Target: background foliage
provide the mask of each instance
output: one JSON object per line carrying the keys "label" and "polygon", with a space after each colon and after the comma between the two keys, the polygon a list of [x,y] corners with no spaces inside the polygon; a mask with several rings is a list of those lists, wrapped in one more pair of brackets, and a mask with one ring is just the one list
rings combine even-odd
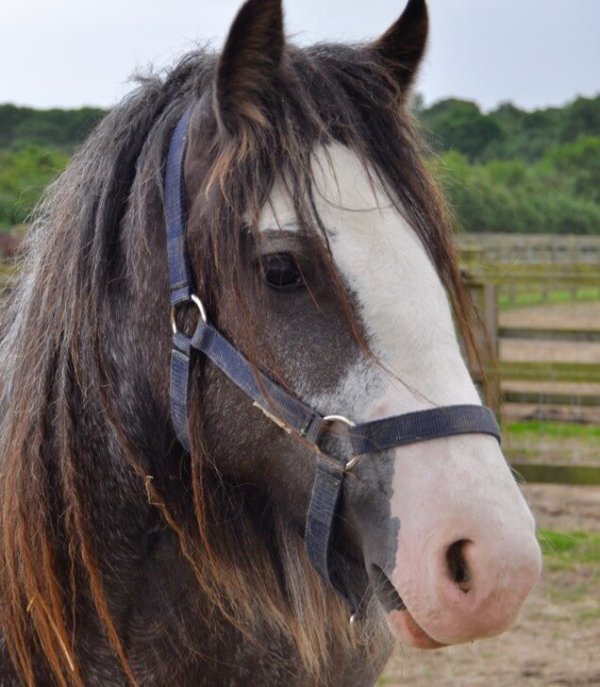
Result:
{"label": "background foliage", "polygon": [[551,108],[529,112],[523,111],[508,103],[488,114],[483,114],[475,103],[454,99],[442,101],[424,109],[416,100],[416,110],[431,148],[440,155],[432,158],[432,164],[454,208],[459,226],[471,232],[492,232],[600,234],[600,97],[578,99],[562,108]]}
{"label": "background foliage", "polygon": [[65,167],[70,155],[105,113],[101,109],[85,108],[74,110],[38,110],[6,104],[0,106],[0,229],[25,222],[30,212],[47,184]]}
{"label": "background foliage", "polygon": [[[579,98],[565,106],[528,112],[506,103],[490,113],[482,113],[474,102],[448,98],[427,108],[417,96],[414,107],[430,147],[436,154],[430,157],[430,164],[444,186],[455,212],[457,225],[470,232],[495,232],[600,234],[600,99]],[[24,222],[43,189],[64,167],[69,157],[105,112],[99,109],[85,108],[77,110],[38,110],[0,104],[0,229]]]}

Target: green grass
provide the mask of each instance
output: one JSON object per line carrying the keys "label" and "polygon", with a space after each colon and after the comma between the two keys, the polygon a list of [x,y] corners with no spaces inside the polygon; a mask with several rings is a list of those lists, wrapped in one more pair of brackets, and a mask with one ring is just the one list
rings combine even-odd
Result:
{"label": "green grass", "polygon": [[566,304],[576,302],[591,302],[600,300],[600,288],[590,287],[576,289],[575,293],[569,289],[557,289],[551,290],[544,294],[540,289],[536,290],[520,292],[515,293],[512,298],[506,293],[500,294],[498,298],[498,305],[501,310],[505,310],[523,307],[547,304]]}
{"label": "green grass", "polygon": [[555,569],[563,569],[578,566],[593,566],[596,573],[600,578],[600,533],[590,532],[564,532],[548,530],[538,530],[538,537],[546,563]]}
{"label": "green grass", "polygon": [[512,422],[504,424],[504,428],[508,435],[516,439],[533,439],[538,438],[561,439],[580,439],[586,441],[600,441],[600,426],[572,423],[552,422],[531,420],[533,421]]}
{"label": "green grass", "polygon": [[503,427],[505,439],[505,454],[511,464],[515,469],[518,481],[589,485],[600,485],[600,425],[531,420],[527,421],[505,423]]}
{"label": "green grass", "polygon": [[600,613],[596,602],[600,585],[600,533],[575,531],[576,532],[564,532],[548,530],[538,530],[538,537],[544,556],[544,569],[549,573],[558,573],[558,576],[548,578],[547,594],[552,601],[561,605],[584,603],[585,607],[576,609],[579,621],[596,623]]}
{"label": "green grass", "polygon": [[596,621],[600,620],[600,608],[589,608],[577,612],[576,616],[579,621],[585,621],[583,622],[592,621],[596,622]]}

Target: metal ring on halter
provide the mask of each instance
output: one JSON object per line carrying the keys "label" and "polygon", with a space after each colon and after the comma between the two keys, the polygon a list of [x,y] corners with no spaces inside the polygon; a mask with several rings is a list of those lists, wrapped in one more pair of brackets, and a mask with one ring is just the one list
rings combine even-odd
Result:
{"label": "metal ring on halter", "polygon": [[[344,416],[340,415],[329,415],[323,417],[322,420],[325,423],[331,423],[338,422],[345,425],[349,427],[355,427],[357,423],[355,423],[348,418]],[[362,456],[360,455],[355,455],[348,461],[344,467],[344,471],[347,472],[351,471],[358,463]]]}
{"label": "metal ring on halter", "polygon": [[173,334],[177,334],[179,330],[177,326],[176,316],[177,308],[182,305],[192,302],[197,306],[200,316],[203,322],[207,324],[207,314],[204,306],[202,302],[198,296],[193,293],[188,300],[172,308],[171,313],[171,325]]}

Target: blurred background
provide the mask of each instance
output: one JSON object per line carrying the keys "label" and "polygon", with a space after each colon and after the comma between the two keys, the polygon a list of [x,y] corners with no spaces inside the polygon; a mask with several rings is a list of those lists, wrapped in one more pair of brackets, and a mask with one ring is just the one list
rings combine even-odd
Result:
{"label": "blurred background", "polygon": [[[429,0],[432,26],[429,52],[411,104],[430,149],[427,158],[453,208],[463,270],[498,359],[498,411],[504,422],[507,454],[537,516],[546,565],[543,580],[514,629],[500,638],[426,654],[400,648],[380,681],[382,685],[546,686],[561,685],[600,685],[600,407],[600,33],[599,0]],[[23,0],[3,8],[0,29],[0,58],[5,66],[0,84],[0,288],[9,288],[19,267],[15,257],[32,208],[45,187],[67,165],[70,156],[105,112],[134,86],[127,76],[159,70],[199,44],[219,46],[240,3],[236,0],[159,2],[155,0],[85,4],[69,0]],[[402,10],[403,2],[286,0],[287,33],[301,45],[320,40],[360,41],[374,38],[388,27]]]}

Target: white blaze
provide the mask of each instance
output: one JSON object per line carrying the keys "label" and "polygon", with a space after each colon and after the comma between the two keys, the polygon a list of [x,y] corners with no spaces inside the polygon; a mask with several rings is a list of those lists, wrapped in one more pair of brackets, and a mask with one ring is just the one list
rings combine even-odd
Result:
{"label": "white blaze", "polygon": [[[324,414],[343,414],[358,422],[437,406],[481,403],[460,352],[447,295],[422,243],[376,179],[367,172],[356,155],[340,144],[315,150],[313,168],[316,207],[328,234],[334,259],[355,299],[373,351],[383,364],[382,368],[366,358],[354,365],[335,391],[317,396],[298,387],[305,400]],[[499,632],[512,622],[518,607],[539,575],[539,548],[535,540],[533,519],[494,438],[482,435],[467,435],[430,441],[396,449],[391,510],[401,523],[394,570],[386,570],[417,623],[440,642],[448,643]],[[449,578],[445,556],[448,546],[461,539],[475,543],[469,548],[469,563],[477,579],[468,595],[462,593]],[[293,225],[295,219],[291,202],[278,184],[261,218],[262,229]]]}
{"label": "white blaze", "polygon": [[[448,298],[437,274],[420,240],[377,181],[369,175],[355,153],[338,143],[315,151],[314,166],[315,200],[318,212],[327,230],[335,262],[355,298],[374,353],[392,374],[388,374],[370,361],[365,361],[355,367],[336,394],[311,399],[324,411],[348,414],[357,421],[436,406],[461,403],[480,403],[463,361],[454,329]],[[277,184],[261,219],[261,227],[293,226],[294,216],[290,200]]]}

